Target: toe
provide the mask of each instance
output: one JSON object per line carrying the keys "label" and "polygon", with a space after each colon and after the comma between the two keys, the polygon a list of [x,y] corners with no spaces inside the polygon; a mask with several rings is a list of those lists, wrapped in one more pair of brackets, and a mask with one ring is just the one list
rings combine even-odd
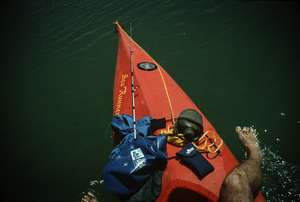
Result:
{"label": "toe", "polygon": [[239,126],[238,125],[235,129],[236,132],[239,133],[241,132],[241,127]]}
{"label": "toe", "polygon": [[244,126],[243,128],[243,132],[246,133],[250,132],[249,131],[249,128]]}

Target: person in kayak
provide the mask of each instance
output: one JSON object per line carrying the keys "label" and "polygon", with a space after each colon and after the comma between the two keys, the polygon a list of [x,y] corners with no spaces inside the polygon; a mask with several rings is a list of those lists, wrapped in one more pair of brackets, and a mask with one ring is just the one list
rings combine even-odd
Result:
{"label": "person in kayak", "polygon": [[244,127],[242,128],[238,126],[236,130],[238,137],[246,149],[247,159],[243,162],[237,167],[230,172],[224,180],[221,188],[220,197],[220,202],[233,202],[238,201],[249,202],[254,200],[259,191],[261,184],[261,172],[262,154],[258,143],[256,130],[251,127]]}

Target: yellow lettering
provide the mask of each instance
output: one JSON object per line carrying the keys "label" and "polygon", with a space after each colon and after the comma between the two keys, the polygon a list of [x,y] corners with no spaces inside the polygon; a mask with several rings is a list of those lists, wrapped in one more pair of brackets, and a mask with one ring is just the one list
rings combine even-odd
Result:
{"label": "yellow lettering", "polygon": [[117,115],[121,114],[120,113],[123,101],[123,97],[127,92],[127,87],[125,86],[127,78],[128,78],[128,74],[122,74],[121,77],[120,84],[120,88],[119,93],[117,99],[115,113]]}

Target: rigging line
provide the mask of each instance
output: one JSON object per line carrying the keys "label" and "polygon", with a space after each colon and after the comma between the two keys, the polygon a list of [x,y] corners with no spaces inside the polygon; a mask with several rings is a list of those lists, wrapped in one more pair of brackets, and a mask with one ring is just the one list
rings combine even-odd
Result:
{"label": "rigging line", "polygon": [[163,83],[164,90],[166,94],[169,106],[170,113],[172,122],[172,124],[175,124],[175,120],[174,115],[172,104],[168,90],[167,86],[166,85],[164,77],[161,70],[161,68],[157,63],[158,67],[158,70]]}
{"label": "rigging line", "polygon": [[[134,68],[132,60],[133,54],[134,52],[132,48],[132,42],[130,39],[130,45],[129,49],[130,53],[130,60],[131,76],[131,86],[132,102],[132,108],[133,124],[133,135],[135,140],[137,138],[136,129],[136,121],[135,104],[135,95],[134,90],[135,92],[134,85]],[[130,23],[130,35],[132,38],[132,23]]]}

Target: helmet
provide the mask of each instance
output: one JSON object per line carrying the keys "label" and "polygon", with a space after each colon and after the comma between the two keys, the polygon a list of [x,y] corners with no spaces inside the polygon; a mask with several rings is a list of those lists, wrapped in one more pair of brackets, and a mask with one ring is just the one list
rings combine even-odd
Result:
{"label": "helmet", "polygon": [[175,132],[176,133],[183,134],[187,142],[191,142],[196,140],[202,135],[203,131],[203,123],[201,115],[195,110],[193,109],[184,109],[180,114],[174,126]]}

